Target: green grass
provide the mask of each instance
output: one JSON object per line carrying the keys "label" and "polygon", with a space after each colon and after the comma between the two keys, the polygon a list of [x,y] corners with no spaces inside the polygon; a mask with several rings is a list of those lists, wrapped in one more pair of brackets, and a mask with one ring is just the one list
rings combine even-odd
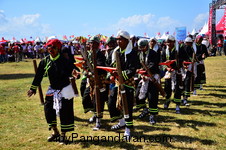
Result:
{"label": "green grass", "polygon": [[[135,136],[158,137],[172,137],[172,141],[164,142],[134,142],[93,142],[90,140],[86,142],[79,141],[78,138],[72,143],[67,145],[60,145],[56,142],[50,143],[46,142],[46,138],[50,135],[44,116],[43,108],[40,104],[38,94],[30,98],[25,95],[30,86],[34,76],[34,72],[32,60],[25,62],[0,64],[0,149],[23,149],[27,150],[34,149],[105,149],[226,149],[225,141],[226,137],[226,71],[225,65],[226,60],[225,56],[209,57],[205,62],[206,66],[207,83],[204,87],[205,91],[198,91],[198,96],[193,96],[190,98],[191,102],[191,107],[182,107],[182,114],[175,114],[175,104],[171,104],[169,110],[162,110],[163,101],[161,96],[159,103],[160,111],[157,124],[153,126],[149,125],[148,118],[141,120],[136,119],[139,112],[134,113]],[[114,124],[109,122],[109,115],[108,110],[104,112],[103,124],[104,128],[99,131],[92,131],[93,124],[88,124],[86,120],[93,115],[90,113],[84,114],[80,96],[74,100],[75,123],[76,127],[73,133],[77,133],[80,138],[89,136],[102,138],[100,136],[118,136],[119,132],[110,131],[110,126]],[[45,78],[42,83],[43,91],[45,93],[49,81]],[[81,84],[79,79],[77,85]],[[118,131],[123,133],[123,130]]]}

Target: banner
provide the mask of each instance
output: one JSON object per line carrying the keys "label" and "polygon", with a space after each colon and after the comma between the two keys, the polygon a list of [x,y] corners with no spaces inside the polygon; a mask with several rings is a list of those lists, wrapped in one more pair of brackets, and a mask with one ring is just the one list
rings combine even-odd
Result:
{"label": "banner", "polygon": [[209,41],[212,45],[212,23],[213,9],[211,5],[209,12],[209,20],[208,25],[209,23],[208,28],[209,37]]}
{"label": "banner", "polygon": [[176,30],[176,40],[179,41],[184,41],[186,37],[186,32],[187,34],[186,29],[186,27],[176,27],[175,32]]}
{"label": "banner", "polygon": [[225,6],[224,13],[224,38],[226,35],[226,8]]}

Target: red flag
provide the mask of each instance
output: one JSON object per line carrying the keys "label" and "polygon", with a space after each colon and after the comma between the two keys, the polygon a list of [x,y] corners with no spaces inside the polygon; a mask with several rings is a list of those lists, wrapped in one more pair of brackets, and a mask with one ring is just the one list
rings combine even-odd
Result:
{"label": "red flag", "polygon": [[158,33],[156,34],[160,36],[161,35],[159,31]]}
{"label": "red flag", "polygon": [[65,34],[63,37],[64,40],[67,40],[67,36]]}

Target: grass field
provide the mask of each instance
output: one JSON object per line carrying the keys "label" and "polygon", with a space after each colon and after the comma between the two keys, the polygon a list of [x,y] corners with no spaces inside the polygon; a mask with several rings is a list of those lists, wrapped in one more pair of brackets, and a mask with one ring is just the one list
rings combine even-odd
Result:
{"label": "grass field", "polygon": [[[65,145],[60,145],[56,142],[48,143],[46,139],[52,131],[48,131],[48,126],[45,120],[43,108],[40,104],[38,94],[30,98],[26,96],[27,90],[29,89],[34,76],[34,72],[32,60],[28,60],[25,62],[0,64],[0,149],[16,149],[20,150],[41,149],[93,149],[155,149],[222,149],[226,149],[226,80],[226,56],[209,57],[205,62],[206,66],[207,83],[204,87],[205,91],[197,91],[198,95],[190,98],[191,107],[186,107],[182,106],[181,114],[175,114],[175,104],[171,104],[169,110],[163,110],[163,101],[161,96],[159,103],[160,112],[157,119],[158,123],[153,126],[150,125],[147,117],[142,120],[137,119],[139,112],[134,113],[134,122],[135,128],[134,133],[135,137],[129,142],[119,141],[118,137],[122,135],[123,130],[116,132],[110,130],[112,123],[109,122],[109,114],[106,107],[104,114],[103,123],[104,128],[99,131],[92,131],[93,124],[88,124],[86,120],[93,115],[90,113],[84,114],[81,101],[81,97],[74,99],[75,127],[74,135],[78,136],[71,144]],[[48,85],[48,80],[44,79],[42,84],[44,94]],[[102,136],[108,137],[112,136],[117,141],[106,142]],[[138,137],[150,138],[152,141],[139,141]],[[90,139],[85,141],[89,135]],[[96,140],[92,142],[91,137]],[[80,80],[77,83],[79,86]]]}

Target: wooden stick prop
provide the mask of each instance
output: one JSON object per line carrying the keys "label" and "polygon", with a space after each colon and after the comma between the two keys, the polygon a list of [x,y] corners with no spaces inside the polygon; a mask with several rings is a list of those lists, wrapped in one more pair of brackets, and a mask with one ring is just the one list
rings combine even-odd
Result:
{"label": "wooden stick prop", "polygon": [[194,51],[192,57],[192,61],[191,65],[192,63],[191,72],[192,72],[191,76],[190,85],[190,91],[193,91],[194,89],[194,64],[196,60],[195,57],[196,57]]}
{"label": "wooden stick prop", "polygon": [[119,52],[116,51],[115,53],[116,57],[116,65],[118,76],[119,83],[119,87],[117,88],[119,88],[122,100],[122,105],[124,114],[124,118],[127,118],[125,119],[129,118],[129,114],[128,107],[127,98],[125,88],[123,84],[124,84],[121,65],[120,59]]}
{"label": "wooden stick prop", "polygon": [[176,65],[177,79],[175,80],[178,80],[179,86],[182,87],[183,87],[182,74],[180,70],[181,67],[179,57],[179,51],[176,51]]}
{"label": "wooden stick prop", "polygon": [[166,93],[165,95],[165,92],[162,87],[161,84],[159,84],[155,78],[153,76],[149,69],[145,64],[146,63],[142,62],[141,63],[143,67],[146,71],[151,79],[153,83],[159,91],[162,96],[165,97]]}
{"label": "wooden stick prop", "polygon": [[81,49],[81,55],[83,56],[85,63],[88,67],[91,72],[94,76],[94,94],[95,92],[94,97],[96,103],[96,107],[97,117],[99,118],[101,117],[100,102],[100,89],[99,78],[97,70],[96,66],[97,67],[96,55],[96,51],[93,51],[93,67],[90,63],[88,59],[87,52],[85,48],[83,51]]}
{"label": "wooden stick prop", "polygon": [[93,72],[94,74],[94,70],[93,67],[90,63],[88,59],[87,53],[86,49],[82,50],[81,49],[81,54],[84,59],[85,63],[88,67],[92,74]]}
{"label": "wooden stick prop", "polygon": [[100,82],[97,69],[97,65],[96,54],[96,50],[93,50],[93,64],[94,78],[95,86],[94,84],[95,97],[96,103],[96,107],[97,117],[99,118],[101,117],[101,113],[100,98]]}
{"label": "wooden stick prop", "polygon": [[[41,105],[44,105],[44,101],[42,89],[41,85],[41,83],[38,87],[39,94]],[[37,73],[37,64],[36,60],[33,60],[33,63],[35,74]]]}
{"label": "wooden stick prop", "polygon": [[75,79],[74,77],[71,77],[69,78],[72,85],[73,91],[74,89],[74,94],[77,95],[79,94],[78,91]]}

